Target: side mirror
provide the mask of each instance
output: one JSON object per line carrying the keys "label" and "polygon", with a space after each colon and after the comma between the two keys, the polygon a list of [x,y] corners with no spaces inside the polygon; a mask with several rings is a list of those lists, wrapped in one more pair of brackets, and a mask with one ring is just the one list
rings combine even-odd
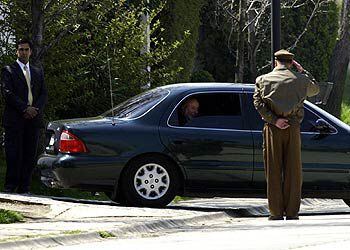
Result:
{"label": "side mirror", "polygon": [[331,82],[318,82],[319,88],[320,86],[320,90],[319,94],[313,97],[306,98],[308,99],[308,100],[317,105],[326,105],[328,100],[334,84]]}
{"label": "side mirror", "polygon": [[327,122],[326,121],[322,119],[317,119],[315,123],[314,128],[315,131],[323,134],[328,133],[335,133],[336,131],[336,129]]}

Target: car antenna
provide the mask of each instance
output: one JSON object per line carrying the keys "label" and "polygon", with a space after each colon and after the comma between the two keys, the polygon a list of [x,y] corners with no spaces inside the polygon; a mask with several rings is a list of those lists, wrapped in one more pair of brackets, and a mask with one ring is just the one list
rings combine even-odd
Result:
{"label": "car antenna", "polygon": [[116,122],[115,124],[114,109],[113,93],[112,78],[111,73],[110,60],[109,62],[108,46],[106,50],[107,60],[107,64],[109,76],[110,90],[110,99],[111,103],[112,119],[112,125],[115,126]]}

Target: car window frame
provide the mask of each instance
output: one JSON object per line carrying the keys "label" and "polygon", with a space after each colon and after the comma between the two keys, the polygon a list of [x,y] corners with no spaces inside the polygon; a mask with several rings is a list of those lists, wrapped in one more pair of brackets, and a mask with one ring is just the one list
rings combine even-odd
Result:
{"label": "car window frame", "polygon": [[242,104],[243,98],[242,94],[246,94],[245,93],[243,88],[239,90],[220,90],[200,91],[192,92],[186,95],[179,100],[175,106],[168,117],[166,122],[167,126],[171,128],[182,129],[204,130],[219,131],[233,131],[246,132],[250,132],[250,130],[245,129],[215,128],[195,127],[190,127],[178,126],[172,125],[169,123],[170,119],[179,106],[183,101],[191,96],[201,94],[230,93],[234,94],[238,94],[240,99],[240,105],[242,120],[242,124],[245,128],[244,124],[245,120],[244,119],[244,109]]}

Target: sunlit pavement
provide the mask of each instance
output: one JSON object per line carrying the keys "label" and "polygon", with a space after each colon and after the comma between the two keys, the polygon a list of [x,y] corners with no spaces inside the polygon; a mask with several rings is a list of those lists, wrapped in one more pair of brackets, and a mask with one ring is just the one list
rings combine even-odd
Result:
{"label": "sunlit pavement", "polygon": [[156,238],[156,234],[149,234],[147,238],[125,239],[119,240],[111,239],[96,243],[54,248],[55,249],[94,249],[98,248],[109,249],[157,250],[164,249],[168,250],[173,249],[191,250],[196,249],[218,249],[222,250],[231,249],[264,249],[268,250],[293,249],[316,249],[350,249],[350,214],[342,215],[301,216],[299,221],[268,221],[267,218],[243,218],[245,219],[234,218],[201,225],[197,227],[180,228],[171,232],[165,232]]}
{"label": "sunlit pavement", "polygon": [[[1,208],[20,211],[26,214],[26,222],[6,225],[0,225],[0,249],[42,249],[50,247],[60,247],[74,245],[71,249],[89,249],[91,245],[80,248],[79,244],[90,243],[94,248],[95,242],[102,242],[104,248],[115,249],[115,238],[117,238],[118,249],[135,249],[155,249],[166,246],[171,249],[180,248],[189,249],[197,246],[208,249],[281,249],[285,246],[290,249],[298,247],[311,247],[319,243],[340,245],[348,243],[350,209],[342,200],[308,199],[302,200],[301,221],[267,221],[268,212],[266,199],[237,199],[229,198],[195,199],[169,205],[167,208],[161,209],[122,207],[110,202],[100,202],[68,199],[64,201],[51,197],[10,195],[0,193]],[[136,245],[131,248],[127,244]],[[300,237],[304,242],[297,241]],[[105,237],[116,236],[111,238]]]}

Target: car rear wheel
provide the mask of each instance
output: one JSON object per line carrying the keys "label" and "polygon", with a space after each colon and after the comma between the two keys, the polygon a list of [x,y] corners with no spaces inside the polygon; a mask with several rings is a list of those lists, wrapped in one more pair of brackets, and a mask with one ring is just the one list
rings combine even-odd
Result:
{"label": "car rear wheel", "polygon": [[350,208],[350,199],[343,199],[343,200]]}
{"label": "car rear wheel", "polygon": [[174,198],[178,189],[179,177],[177,170],[174,164],[167,160],[157,156],[158,157],[145,157],[131,162],[121,178],[121,188],[128,205],[136,206],[157,207],[163,207],[170,203]]}

